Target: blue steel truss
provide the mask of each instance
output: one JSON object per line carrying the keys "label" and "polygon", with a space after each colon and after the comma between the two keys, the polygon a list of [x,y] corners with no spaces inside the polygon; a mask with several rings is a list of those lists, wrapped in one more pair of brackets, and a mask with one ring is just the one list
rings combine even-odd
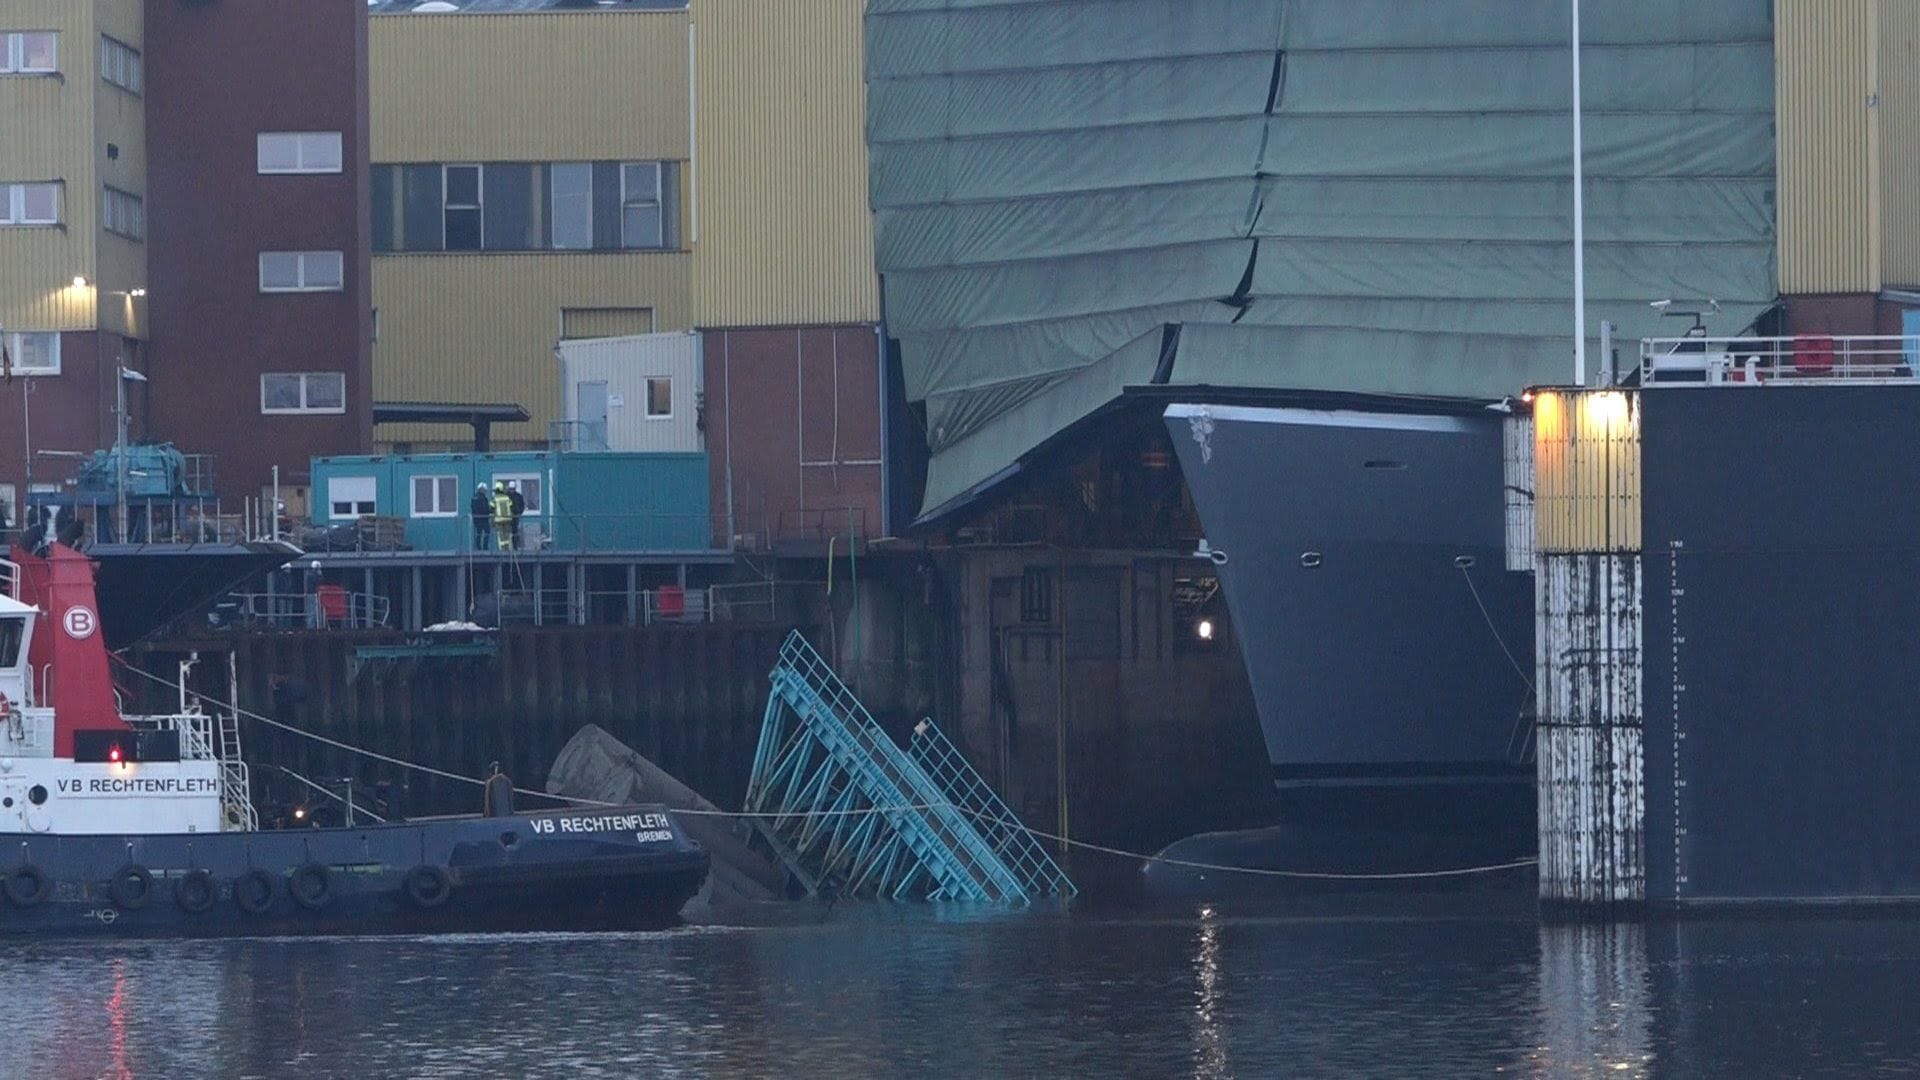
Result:
{"label": "blue steel truss", "polygon": [[1072,896],[1072,884],[952,746],[927,720],[915,735],[915,755],[898,747],[800,633],[794,632],[784,642],[772,681],[761,738],[744,804],[756,832],[811,893],[842,896],[1021,903],[1039,896]]}

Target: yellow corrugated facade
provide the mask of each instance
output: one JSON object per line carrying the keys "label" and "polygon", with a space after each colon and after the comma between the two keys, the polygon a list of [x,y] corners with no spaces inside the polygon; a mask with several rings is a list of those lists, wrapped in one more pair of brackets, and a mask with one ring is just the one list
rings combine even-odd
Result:
{"label": "yellow corrugated facade", "polygon": [[1869,98],[1873,91],[1875,0],[1776,0],[1776,96],[1780,270],[1783,293],[1834,293],[1876,291],[1880,286],[1878,269],[1877,176],[1871,149],[1877,124]]}
{"label": "yellow corrugated facade", "polygon": [[698,237],[694,245],[695,319],[702,327],[879,321],[879,302],[868,189],[861,0],[816,0],[771,4],[761,0],[692,0],[697,114],[694,191]]}
{"label": "yellow corrugated facade", "polygon": [[1582,391],[1541,391],[1533,401],[1535,550],[1544,554],[1631,552],[1641,547],[1639,404],[1638,394],[1614,390]]}
{"label": "yellow corrugated facade", "polygon": [[1776,86],[1780,289],[1785,294],[1870,293],[1888,287],[1920,285],[1920,52],[1920,5],[1913,0],[1776,0]]}
{"label": "yellow corrugated facade", "polygon": [[1878,25],[1879,37],[1876,63],[1879,80],[1880,117],[1879,164],[1882,201],[1881,223],[1882,285],[1893,287],[1920,285],[1920,3],[1915,0],[1882,0]]}
{"label": "yellow corrugated facade", "polygon": [[688,155],[688,17],[685,11],[585,11],[534,13],[378,16],[372,20],[370,42],[372,157],[375,162],[548,161],[620,159],[684,160]]}
{"label": "yellow corrugated facade", "polygon": [[[371,22],[371,144],[374,163],[635,160],[687,161],[690,143],[689,19],[686,12],[583,11],[544,13],[379,16]],[[376,399],[384,401],[494,401],[522,404],[534,418],[528,424],[498,425],[493,434],[504,445],[545,440],[548,422],[560,416],[560,379],[553,353],[567,308],[651,309],[661,330],[689,326],[690,256],[684,252],[575,252],[571,253],[377,254],[374,261]],[[458,443],[471,436],[447,426],[383,425],[376,431],[381,442]],[[684,237],[687,199],[681,198]]]}
{"label": "yellow corrugated facade", "polygon": [[[508,401],[526,405],[533,421],[494,429],[501,445],[545,439],[548,422],[560,416],[560,377],[551,355],[557,339],[599,329],[672,331],[707,326],[794,325],[879,321],[879,306],[867,188],[861,0],[769,4],[763,0],[693,0],[690,10],[375,16],[371,29],[372,153],[375,164],[663,160],[681,162],[679,253],[377,254],[374,261],[377,400]],[[466,436],[457,428],[382,424],[381,442],[458,443]]]}
{"label": "yellow corrugated facade", "polygon": [[[99,34],[107,33],[137,48],[141,40],[142,4],[137,0],[0,0],[0,31],[49,30],[57,32],[58,77],[24,76],[0,78],[0,182],[62,181],[61,227],[0,228],[0,324],[15,330],[84,330],[96,327],[96,297],[101,298],[98,326],[138,336],[138,319],[126,292],[145,286],[145,247],[104,233],[100,226],[101,187],[107,182],[136,195],[144,193],[145,145],[140,102],[101,81],[98,68]],[[118,146],[119,158],[107,158],[107,144]],[[87,280],[85,288],[72,285],[75,276]]]}
{"label": "yellow corrugated facade", "polygon": [[[376,399],[386,401],[504,401],[524,405],[534,418],[533,423],[496,426],[494,435],[503,442],[546,439],[548,421],[560,417],[560,376],[554,354],[563,312],[569,308],[651,307],[658,329],[687,328],[690,311],[686,254],[680,253],[387,255],[373,260],[373,283],[378,311],[375,348]],[[472,437],[461,428],[395,424],[378,428],[381,442],[459,443]]]}

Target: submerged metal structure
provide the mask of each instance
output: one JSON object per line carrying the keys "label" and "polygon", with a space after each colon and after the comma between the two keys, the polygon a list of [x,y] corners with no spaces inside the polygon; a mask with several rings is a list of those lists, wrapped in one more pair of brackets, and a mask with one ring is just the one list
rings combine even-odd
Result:
{"label": "submerged metal structure", "polygon": [[1070,898],[1076,891],[1067,876],[930,720],[921,720],[906,751],[897,745],[797,630],[785,640],[772,679],[763,729],[744,805],[756,834],[810,894],[847,897],[1024,903],[1042,897]]}

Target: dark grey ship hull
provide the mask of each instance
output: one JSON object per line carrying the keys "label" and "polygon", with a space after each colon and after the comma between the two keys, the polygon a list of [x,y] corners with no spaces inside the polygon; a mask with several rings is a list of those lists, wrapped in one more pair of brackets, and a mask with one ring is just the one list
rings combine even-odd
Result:
{"label": "dark grey ship hull", "polygon": [[[1482,409],[1455,415],[1174,404],[1166,420],[1210,545],[1222,557],[1221,584],[1250,679],[1282,803],[1296,822],[1396,836],[1412,830],[1469,836],[1473,852],[1530,850],[1533,830],[1531,741],[1532,578],[1506,569],[1501,414]],[[1447,844],[1434,841],[1435,862]]]}
{"label": "dark grey ship hull", "polygon": [[0,859],[0,935],[189,937],[652,929],[671,926],[708,872],[708,854],[681,834],[663,808],[653,806],[512,816],[445,819],[365,827],[169,835],[18,836]]}

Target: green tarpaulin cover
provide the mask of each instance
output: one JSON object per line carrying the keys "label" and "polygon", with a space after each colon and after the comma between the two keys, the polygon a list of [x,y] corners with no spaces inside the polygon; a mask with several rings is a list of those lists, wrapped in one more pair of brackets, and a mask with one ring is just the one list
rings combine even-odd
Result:
{"label": "green tarpaulin cover", "polygon": [[[870,0],[866,25],[871,184],[888,329],[900,342],[908,396],[926,404],[931,462],[924,508],[930,512],[980,487],[1046,438],[1142,381],[1487,398],[1571,376],[1571,85],[1568,4],[1534,0]],[[1650,300],[1719,300],[1713,333],[1740,332],[1775,298],[1772,27],[1770,0],[1606,0],[1583,11],[1588,331],[1611,319],[1623,341],[1682,332],[1687,324],[1660,320]],[[1170,367],[1162,355],[1164,325],[1182,324]]]}

